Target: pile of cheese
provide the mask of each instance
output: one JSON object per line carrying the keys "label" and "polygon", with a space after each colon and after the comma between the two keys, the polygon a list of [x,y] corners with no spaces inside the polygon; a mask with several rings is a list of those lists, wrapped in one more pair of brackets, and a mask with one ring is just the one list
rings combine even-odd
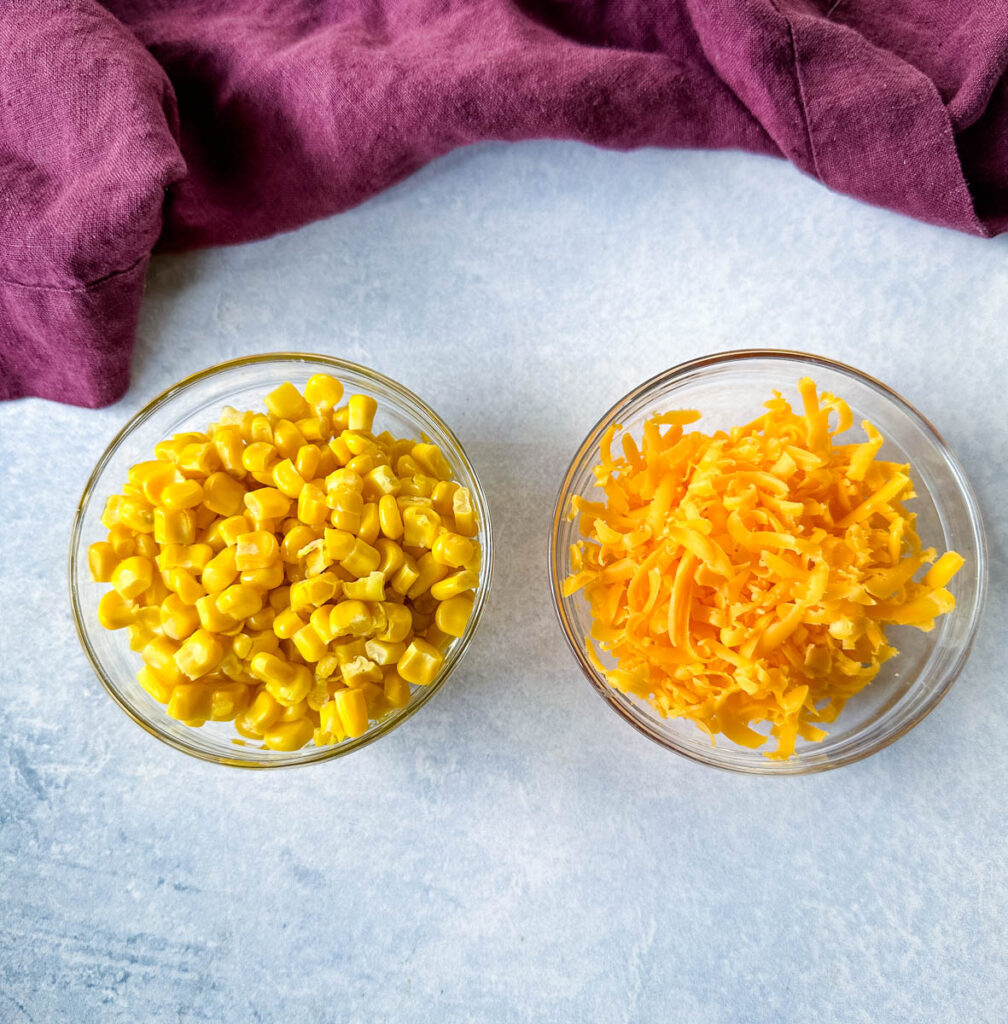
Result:
{"label": "pile of cheese", "polygon": [[[769,738],[751,726],[767,723],[778,748],[767,756],[784,760],[792,755],[797,737],[814,742],[827,734],[818,726],[834,721],[848,699],[872,681],[883,662],[898,653],[886,640],[886,624],[907,624],[927,630],[956,603],[945,585],[964,562],[958,554],[924,549],[903,503],[914,496],[909,466],[876,459],[884,438],[865,420],[863,442],[843,445],[835,440],[853,425],[848,405],[804,378],[798,384],[804,408],[799,415],[777,391],[761,417],[746,425],[710,435],[683,427],[701,418],[697,411],[675,411],[651,416],[639,440],[622,432],[620,456],[612,452],[619,424],[605,434],[595,475],[600,501],[574,497],[569,516],[578,518],[582,538],[571,549],[572,571],[564,586],[567,596],[583,588],[594,619],[590,637],[585,638],[589,658],[616,689],[650,701],[661,716],[689,718],[713,738],[718,733],[745,747],[759,748]],[[593,644],[609,655],[615,667],[604,665]],[[921,581],[914,580],[921,568],[934,561]]]}

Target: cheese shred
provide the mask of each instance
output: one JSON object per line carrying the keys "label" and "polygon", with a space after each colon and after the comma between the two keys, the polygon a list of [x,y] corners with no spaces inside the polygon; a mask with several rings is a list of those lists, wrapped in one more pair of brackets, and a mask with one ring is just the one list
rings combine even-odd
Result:
{"label": "cheese shred", "polygon": [[[615,689],[650,702],[663,717],[687,718],[708,733],[754,749],[776,739],[770,759],[791,757],[797,740],[819,741],[850,698],[874,680],[882,664],[899,652],[886,641],[887,624],[911,625],[927,632],[956,602],[946,586],[963,564],[961,555],[924,549],[904,503],[915,496],[909,466],[877,459],[885,439],[868,421],[861,423],[868,440],[848,445],[835,442],[854,420],[847,404],[804,378],[799,382],[800,414],[776,391],[764,414],[747,425],[709,434],[683,428],[701,418],[697,411],[674,411],[651,416],[639,442],[615,424],[600,441],[600,461],[593,471],[601,500],[573,497],[569,516],[577,520],[582,538],[573,547],[566,596],[583,589],[592,614],[591,636],[584,638],[589,658]],[[914,577],[930,564],[921,582]]]}

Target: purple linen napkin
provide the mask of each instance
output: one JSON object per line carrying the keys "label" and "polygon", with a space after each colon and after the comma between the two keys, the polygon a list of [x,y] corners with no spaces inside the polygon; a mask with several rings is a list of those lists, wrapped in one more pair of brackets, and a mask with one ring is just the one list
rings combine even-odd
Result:
{"label": "purple linen napkin", "polygon": [[983,236],[1008,228],[1008,4],[943,0],[467,0],[116,0],[0,0],[0,399],[34,395],[93,407],[116,401],[125,388],[147,261],[153,248],[182,249],[255,239],[347,209],[457,146],[486,139],[565,138],[621,149],[643,146],[733,148],[784,157],[831,188],[930,222]]}

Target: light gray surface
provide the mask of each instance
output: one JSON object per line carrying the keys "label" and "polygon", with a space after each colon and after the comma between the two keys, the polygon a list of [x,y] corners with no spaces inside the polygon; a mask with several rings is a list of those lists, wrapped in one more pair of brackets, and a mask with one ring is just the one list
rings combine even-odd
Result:
{"label": "light gray surface", "polygon": [[[1006,984],[1008,715],[999,643],[1006,616],[1005,326],[1008,321],[1008,249],[861,206],[829,193],[781,163],[729,153],[604,153],[566,144],[546,143],[459,151],[351,214],[252,246],[154,260],[130,392],[117,406],[94,413],[30,400],[0,407],[0,764],[0,1021],[577,1021],[776,1022],[1003,1021]],[[985,628],[966,671],[937,711],[907,737],[863,763],[812,778],[748,779],[697,766],[655,747],[617,719],[590,690],[565,647],[551,610],[545,571],[546,532],[556,487],[574,449],[599,415],[638,381],[689,356],[751,345],[805,348],[850,362],[892,385],[932,419],[961,458],[982,502],[994,562]],[[495,511],[499,565],[487,616],[460,671],[419,716],[371,748],[329,765],[263,775],[198,764],[150,739],[114,706],[90,671],[74,638],[65,591],[65,548],[74,507],[92,465],[123,420],[175,379],[226,357],[284,348],[325,351],[372,365],[420,393],[455,427],[480,473]]]}

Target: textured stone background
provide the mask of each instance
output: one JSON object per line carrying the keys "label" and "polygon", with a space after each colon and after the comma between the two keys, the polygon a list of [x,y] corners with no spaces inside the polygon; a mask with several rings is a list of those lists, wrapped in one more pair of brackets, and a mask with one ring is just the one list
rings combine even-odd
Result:
{"label": "textured stone background", "polygon": [[[252,246],[154,260],[130,391],[117,407],[94,413],[27,400],[0,409],[0,1021],[548,1021],[805,1022],[1004,1021],[1007,904],[1005,784],[1008,756],[1004,658],[996,653],[1006,616],[1006,518],[1008,247],[936,230],[832,195],[781,163],[733,154],[642,152],[627,156],[547,142],[459,151],[351,214]],[[745,779],[698,766],[660,750],[618,721],[583,681],[552,617],[545,573],[546,533],[556,486],[571,454],[597,416],[638,381],[689,356],[748,344],[806,348],[851,362],[896,387],[937,423],[970,473],[985,512],[994,562],[986,626],[968,669],[936,712],[901,742],[861,764],[806,779]],[[226,357],[281,348],[329,351],[395,375],[440,411],[466,444],[495,507],[499,560],[492,603],[462,668],[425,711],[382,742],[331,765],[255,776],[192,761],[149,738],[110,702],[79,652],[66,602],[65,549],[75,504],[92,464],[124,419],[175,379]]]}

